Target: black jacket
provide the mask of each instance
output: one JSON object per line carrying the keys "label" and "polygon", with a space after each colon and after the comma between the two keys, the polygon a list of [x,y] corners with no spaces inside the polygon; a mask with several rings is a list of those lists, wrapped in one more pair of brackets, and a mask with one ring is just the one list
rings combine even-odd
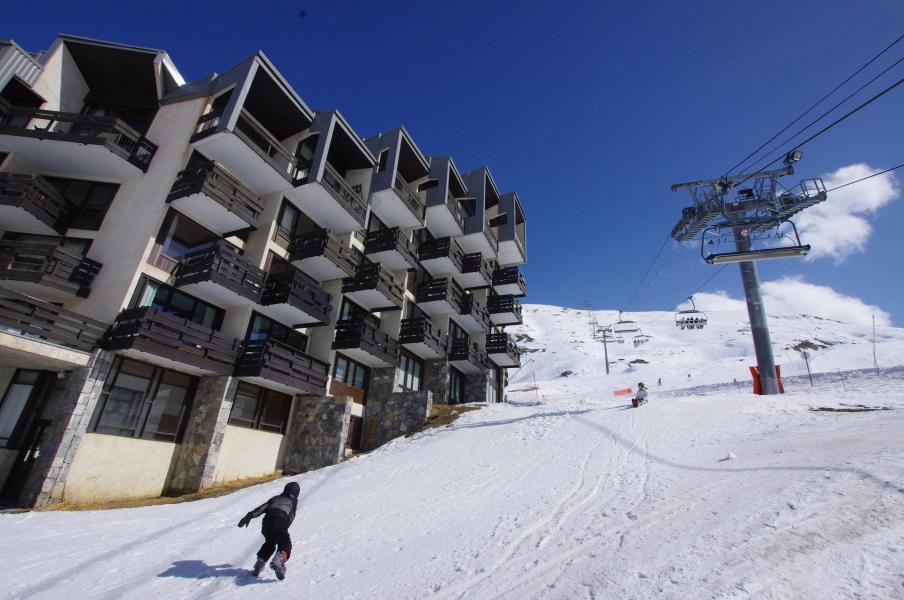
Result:
{"label": "black jacket", "polygon": [[280,528],[287,528],[293,521],[296,513],[298,496],[300,489],[297,483],[291,481],[285,487],[282,493],[270,499],[247,514],[252,518],[256,518],[264,514],[263,529]]}

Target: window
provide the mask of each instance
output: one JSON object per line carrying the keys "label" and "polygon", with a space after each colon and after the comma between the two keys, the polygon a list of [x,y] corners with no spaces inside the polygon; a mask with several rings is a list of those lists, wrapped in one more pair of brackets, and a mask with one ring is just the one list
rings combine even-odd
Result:
{"label": "window", "polygon": [[494,403],[498,402],[499,394],[498,368],[491,368],[487,370],[487,401],[490,403]]}
{"label": "window", "polygon": [[155,248],[150,259],[153,265],[172,273],[184,254],[210,246],[220,239],[217,235],[175,211],[170,210],[165,217],[158,233]]}
{"label": "window", "polygon": [[257,313],[253,313],[253,317],[250,323],[246,339],[253,340],[274,339],[287,345],[301,352],[305,352],[307,347],[308,338],[303,334],[293,329]]}
{"label": "window", "polygon": [[465,398],[464,391],[465,379],[463,374],[454,368],[450,368],[450,384],[449,399],[450,403],[463,403]]}
{"label": "window", "polygon": [[117,358],[107,382],[96,415],[93,432],[177,443],[187,417],[197,381],[195,377],[159,368],[129,359]]}
{"label": "window", "polygon": [[5,448],[10,447],[12,439],[20,419],[38,382],[40,371],[24,370],[17,370],[0,404],[0,447]]}
{"label": "window", "polygon": [[230,424],[253,429],[273,432],[283,434],[287,426],[292,400],[291,396],[242,382],[239,382],[229,419]]}
{"label": "window", "polygon": [[224,310],[196,299],[176,289],[144,277],[139,285],[134,307],[151,306],[210,329],[219,330],[224,316]]}
{"label": "window", "polygon": [[81,180],[47,177],[47,179],[60,193],[73,208],[70,214],[69,227],[73,228],[91,230],[98,230],[109,207],[118,190],[119,185],[115,184]]}
{"label": "window", "polygon": [[334,367],[334,373],[333,378],[347,386],[363,390],[367,389],[368,377],[369,373],[367,367],[337,354]]}
{"label": "window", "polygon": [[379,326],[379,318],[373,315],[353,302],[346,298],[344,298],[340,309],[339,320],[370,319],[370,322],[376,326]]}
{"label": "window", "polygon": [[312,232],[318,229],[318,226],[308,217],[290,202],[284,199],[280,211],[277,221],[277,226],[274,232],[274,240],[283,247],[288,247],[288,243],[296,237],[303,234]]}
{"label": "window", "polygon": [[422,378],[423,366],[423,362],[418,359],[413,355],[406,351],[402,351],[396,372],[394,388],[393,392],[410,391],[420,391]]}
{"label": "window", "polygon": [[389,156],[389,149],[385,149],[380,152],[378,160],[378,167],[377,172],[380,173],[384,172],[387,168]]}

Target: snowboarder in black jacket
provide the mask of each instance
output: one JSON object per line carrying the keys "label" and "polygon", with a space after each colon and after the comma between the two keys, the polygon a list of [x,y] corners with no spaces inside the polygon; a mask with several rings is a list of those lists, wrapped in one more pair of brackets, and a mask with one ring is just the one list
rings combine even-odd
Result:
{"label": "snowboarder in black jacket", "polygon": [[288,529],[295,517],[300,486],[294,482],[289,482],[281,494],[273,497],[263,504],[246,514],[238,523],[238,527],[247,527],[251,520],[263,514],[262,533],[265,538],[264,542],[257,553],[257,559],[253,569],[253,574],[258,577],[269,557],[274,555],[270,565],[279,580],[284,579],[286,571],[286,562],[289,558],[292,546]]}

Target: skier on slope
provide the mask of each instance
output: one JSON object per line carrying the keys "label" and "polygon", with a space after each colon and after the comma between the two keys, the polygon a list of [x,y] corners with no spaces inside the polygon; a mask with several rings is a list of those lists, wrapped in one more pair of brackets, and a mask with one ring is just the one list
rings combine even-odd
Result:
{"label": "skier on slope", "polygon": [[647,399],[648,392],[646,389],[644,384],[641,381],[638,385],[638,390],[635,396],[632,400],[632,404],[634,407],[638,407],[642,404],[647,402],[646,397]]}
{"label": "skier on slope", "polygon": [[238,523],[238,527],[247,527],[251,520],[263,514],[262,533],[265,538],[264,542],[257,553],[257,558],[252,572],[254,576],[258,576],[263,569],[268,558],[273,555],[270,566],[279,580],[284,579],[286,571],[286,562],[289,558],[292,546],[288,529],[295,517],[300,486],[294,482],[289,482],[285,487],[282,493],[269,499],[268,501],[246,514]]}

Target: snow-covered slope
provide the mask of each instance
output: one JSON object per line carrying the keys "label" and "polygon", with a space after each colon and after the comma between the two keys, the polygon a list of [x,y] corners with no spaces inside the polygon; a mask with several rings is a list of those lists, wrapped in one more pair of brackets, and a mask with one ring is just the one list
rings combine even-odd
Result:
{"label": "snow-covered slope", "polygon": [[[510,402],[466,414],[453,425],[401,439],[347,463],[294,478],[301,486],[301,506],[292,531],[295,545],[287,579],[278,583],[269,572],[259,581],[246,574],[261,539],[254,529],[235,528],[244,513],[282,488],[284,480],[258,486],[224,497],[184,504],[98,512],[42,512],[0,516],[0,598],[316,598],[321,599],[524,598],[904,598],[904,368],[817,378],[815,387],[791,381],[784,397],[756,397],[734,386],[702,385],[742,378],[750,355],[737,316],[723,321],[712,314],[713,328],[683,335],[664,317],[644,327],[654,338],[646,348],[617,348],[613,358],[649,360],[629,367],[620,361],[610,378],[603,375],[602,347],[592,340],[587,313],[550,307],[526,307],[524,333],[532,337],[523,368],[513,379]],[[870,366],[871,355],[859,329],[815,320],[788,319],[788,328],[775,327],[777,348],[802,339],[843,342],[813,353],[826,372],[845,364]],[[635,410],[610,394],[613,388],[663,377],[647,405]],[[903,356],[901,330],[885,329],[879,357]],[[851,408],[855,403],[891,409],[871,412],[813,412],[814,407]],[[682,392],[688,371],[695,390]]]}

